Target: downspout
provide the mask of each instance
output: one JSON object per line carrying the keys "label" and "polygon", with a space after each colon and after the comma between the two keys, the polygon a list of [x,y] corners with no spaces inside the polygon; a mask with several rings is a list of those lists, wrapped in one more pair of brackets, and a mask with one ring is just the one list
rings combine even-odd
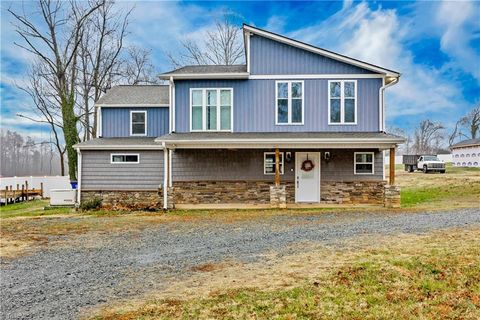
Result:
{"label": "downspout", "polygon": [[77,173],[78,177],[77,182],[77,204],[80,205],[81,200],[81,196],[82,170],[82,154],[79,148],[77,148]]}
{"label": "downspout", "polygon": [[[383,86],[379,88],[379,104],[381,112],[380,111],[379,118],[379,127],[381,132],[385,132],[385,115],[384,117],[385,112],[384,99],[384,95],[385,89],[397,83],[398,83],[399,79],[400,78],[396,77],[391,82],[387,84],[383,84]],[[385,77],[384,80],[382,81],[385,81]]]}
{"label": "downspout", "polygon": [[166,146],[165,142],[162,142],[162,146],[164,155],[164,169],[163,194],[163,203],[164,203],[163,207],[165,210],[168,209],[168,194],[167,196],[168,190],[168,166],[169,162],[168,158],[169,152]]}
{"label": "downspout", "polygon": [[173,76],[170,76],[169,84],[170,86],[170,101],[169,99],[170,105],[169,107],[170,111],[170,133],[175,132],[175,84],[173,78]]}

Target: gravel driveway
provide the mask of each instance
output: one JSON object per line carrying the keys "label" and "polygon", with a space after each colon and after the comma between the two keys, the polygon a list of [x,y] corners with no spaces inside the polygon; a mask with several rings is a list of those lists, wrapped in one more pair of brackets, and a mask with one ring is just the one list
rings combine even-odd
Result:
{"label": "gravel driveway", "polygon": [[466,209],[452,212],[420,213],[363,213],[275,216],[231,223],[193,222],[170,222],[153,225],[141,231],[117,232],[91,239],[92,235],[84,234],[75,239],[75,245],[64,247],[51,247],[27,256],[1,261],[1,313],[3,319],[69,319],[78,317],[82,309],[121,298],[132,297],[154,289],[162,289],[165,277],[178,275],[187,276],[193,266],[233,258],[242,262],[256,262],[264,259],[263,254],[271,249],[288,255],[288,246],[303,241],[333,245],[342,240],[360,235],[369,234],[419,233],[446,228],[480,225],[480,209]]}

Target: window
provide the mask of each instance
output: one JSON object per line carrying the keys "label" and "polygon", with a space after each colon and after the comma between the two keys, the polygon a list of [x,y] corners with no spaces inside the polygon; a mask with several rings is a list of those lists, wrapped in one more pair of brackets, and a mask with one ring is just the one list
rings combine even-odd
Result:
{"label": "window", "polygon": [[[265,152],[264,155],[264,174],[267,175],[275,174],[275,152]],[[279,152],[280,164],[280,174],[284,175],[284,156],[283,152]]]}
{"label": "window", "polygon": [[466,157],[470,157],[470,153],[469,155],[467,152]]}
{"label": "window", "polygon": [[329,98],[328,102],[329,124],[356,124],[357,112],[357,99],[356,80],[329,80],[328,83]]}
{"label": "window", "polygon": [[461,164],[462,163],[458,162],[457,161],[456,166],[461,166]]}
{"label": "window", "polygon": [[303,88],[304,84],[303,81],[276,81],[276,125],[303,125],[304,119],[304,113]]}
{"label": "window", "polygon": [[127,163],[138,164],[139,162],[139,154],[111,154],[111,162],[112,164],[121,163]]}
{"label": "window", "polygon": [[372,152],[355,152],[354,155],[354,174],[373,174],[374,172],[374,153]]}
{"label": "window", "polygon": [[130,114],[130,135],[134,136],[136,135],[141,136],[145,136],[147,132],[147,112],[145,111],[131,111]]}
{"label": "window", "polygon": [[222,88],[204,89],[196,88],[191,90],[190,98],[191,104],[191,122],[190,127],[191,131],[231,131],[232,127],[232,96],[233,88]]}
{"label": "window", "polygon": [[459,156],[463,158],[464,156],[464,154],[462,154]]}
{"label": "window", "polygon": [[455,154],[455,157],[458,158],[460,156],[457,154]]}

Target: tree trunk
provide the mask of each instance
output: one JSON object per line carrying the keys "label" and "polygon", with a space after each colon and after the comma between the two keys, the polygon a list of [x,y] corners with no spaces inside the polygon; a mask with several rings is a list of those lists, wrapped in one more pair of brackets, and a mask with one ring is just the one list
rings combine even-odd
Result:
{"label": "tree trunk", "polygon": [[85,127],[84,139],[85,141],[90,140],[91,137],[90,132],[90,123],[89,104],[89,99],[88,92],[83,94],[85,119],[84,129]]}
{"label": "tree trunk", "polygon": [[92,134],[92,138],[96,138],[97,136],[97,125],[98,127],[97,120],[97,112],[98,108],[94,106],[93,109],[93,119]]}
{"label": "tree trunk", "polygon": [[76,181],[77,158],[77,154],[73,147],[78,141],[77,118],[74,112],[74,101],[73,96],[66,98],[62,98],[62,107],[63,129],[67,154],[68,164],[69,177],[71,181]]}
{"label": "tree trunk", "polygon": [[62,152],[58,153],[60,154],[60,164],[61,172],[61,176],[64,176],[65,174],[65,168],[64,157],[64,153]]}

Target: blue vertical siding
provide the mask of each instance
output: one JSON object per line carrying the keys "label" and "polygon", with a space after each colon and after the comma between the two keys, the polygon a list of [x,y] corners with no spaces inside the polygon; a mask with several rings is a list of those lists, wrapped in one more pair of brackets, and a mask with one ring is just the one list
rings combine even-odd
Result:
{"label": "blue vertical siding", "polygon": [[356,74],[375,73],[371,71],[329,58],[298,48],[257,35],[252,35],[250,41],[250,71],[252,75],[255,74]]}
{"label": "blue vertical siding", "polygon": [[357,125],[328,125],[328,79],[304,79],[304,104],[305,120],[303,125],[275,125],[275,80],[198,80],[176,81],[176,132],[190,132],[189,88],[198,88],[233,87],[233,113],[234,119],[233,132],[305,132],[328,131],[344,132],[361,131],[371,132],[379,131],[379,105],[378,92],[383,80],[376,78],[369,79],[357,79]]}
{"label": "blue vertical siding", "polygon": [[169,133],[169,107],[153,107],[145,108],[137,107],[133,108],[123,107],[105,107],[101,109],[102,111],[102,137],[130,137],[130,111],[134,110],[143,111],[147,111],[147,137],[157,137]]}

